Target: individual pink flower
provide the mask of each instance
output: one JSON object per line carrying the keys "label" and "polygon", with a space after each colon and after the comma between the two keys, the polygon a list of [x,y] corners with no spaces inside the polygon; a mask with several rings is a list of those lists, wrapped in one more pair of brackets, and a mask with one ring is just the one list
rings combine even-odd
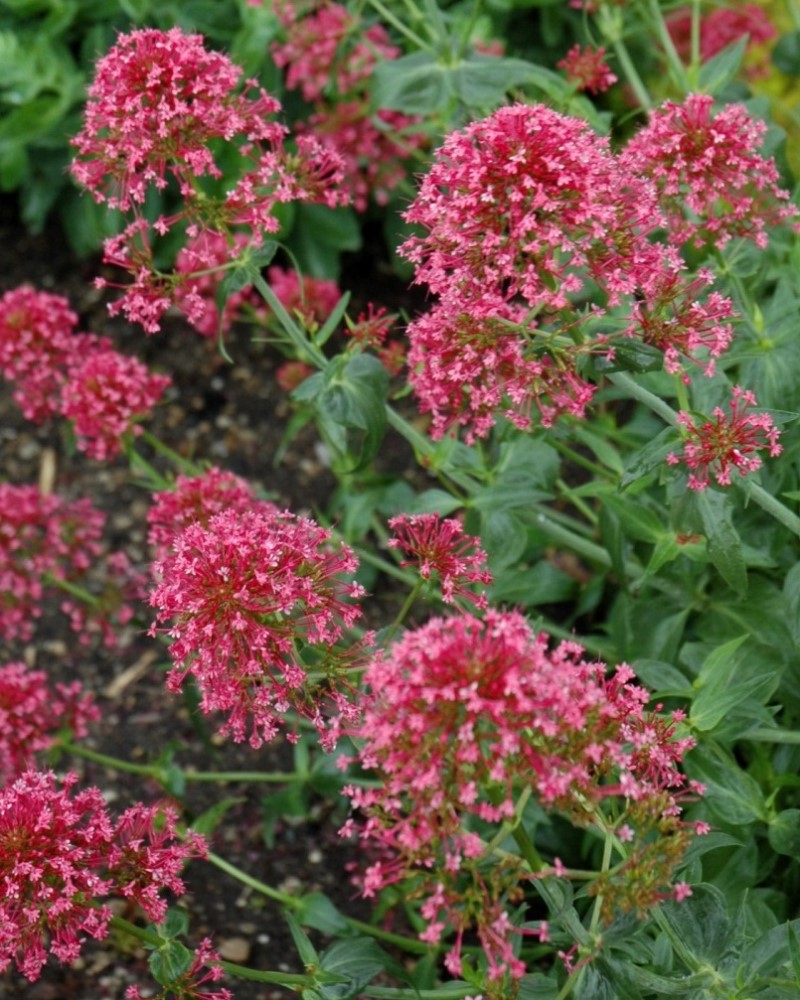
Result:
{"label": "individual pink flower", "polygon": [[49,952],[63,963],[75,962],[87,935],[101,941],[107,934],[111,913],[107,905],[96,905],[94,901],[109,894],[112,883],[100,873],[114,833],[101,793],[95,788],[76,790],[77,776],[69,773],[59,784],[53,772],[28,771],[0,791],[0,972],[5,971],[13,960],[22,974],[32,981],[38,979]]}
{"label": "individual pink flower", "polygon": [[388,521],[393,534],[387,545],[398,549],[413,558],[401,562],[401,566],[416,565],[423,579],[430,579],[433,573],[437,574],[445,603],[454,604],[459,596],[481,609],[487,606],[486,594],[482,589],[476,594],[467,584],[491,584],[492,576],[488,568],[488,557],[480,545],[480,539],[465,534],[461,522],[452,518],[441,518],[438,514],[397,515]]}
{"label": "individual pink flower", "polygon": [[[485,845],[464,821],[471,815],[491,825],[513,818],[519,788],[530,788],[542,807],[565,814],[577,827],[593,827],[598,814],[608,809],[609,821],[631,832],[624,855],[602,888],[608,912],[616,908],[646,909],[670,893],[669,879],[694,830],[680,819],[680,800],[696,791],[678,769],[693,740],[675,736],[680,713],[668,718],[643,710],[650,695],[634,683],[634,674],[624,663],[608,678],[604,663],[587,661],[580,646],[567,641],[550,650],[545,634],[535,635],[521,614],[489,610],[483,621],[466,614],[433,620],[406,635],[367,665],[364,677],[368,692],[361,721],[352,730],[361,766],[376,773],[380,787],[348,787],[345,792],[365,819],[361,828],[351,821],[343,830],[378,848],[380,859],[365,872],[365,895],[402,879],[420,897],[430,896],[424,915],[436,922],[449,913],[448,897],[464,892],[460,879],[478,887],[492,866],[480,864]],[[492,947],[498,970],[521,974],[497,941]],[[509,868],[495,888],[505,894],[524,873]],[[497,924],[497,935],[507,942],[511,928]],[[459,928],[454,957],[457,961],[463,927]],[[502,896],[490,890],[495,906]]]}
{"label": "individual pink flower", "polygon": [[743,104],[730,104],[712,116],[714,100],[709,94],[690,94],[681,105],[669,100],[651,113],[649,123],[630,140],[622,154],[622,162],[628,169],[652,180],[656,186],[661,207],[666,217],[669,240],[678,246],[690,242],[700,247],[709,242],[722,249],[732,237],[747,238],[763,248],[767,246],[769,229],[787,220],[797,220],[797,210],[789,201],[789,193],[778,186],[778,172],[773,161],[764,158],[758,153],[767,124],[752,119]]}
{"label": "individual pink flower", "polygon": [[95,460],[107,460],[119,453],[123,435],[142,433],[138,423],[160,400],[166,387],[171,384],[171,377],[153,374],[137,359],[108,349],[89,354],[86,359],[71,366],[62,393],[60,409],[63,415],[73,421],[78,447]]}
{"label": "individual pink flower", "polygon": [[101,537],[105,516],[86,499],[70,501],[53,494],[42,494],[36,487],[0,484],[0,508],[4,512],[0,524],[0,634],[7,640],[32,638],[34,621],[41,616],[43,596],[49,587],[57,590],[58,581],[80,584],[91,565],[102,552]]}
{"label": "individual pink flower", "polygon": [[90,695],[84,693],[79,682],[50,684],[44,672],[31,669],[21,662],[12,662],[0,666],[0,786],[5,785],[33,764],[35,755],[50,749],[59,730],[68,729],[77,740],[86,736],[88,723],[97,720],[100,714]]}
{"label": "individual pink flower", "polygon": [[157,560],[166,557],[175,541],[185,528],[194,523],[199,523],[205,527],[213,516],[224,511],[241,513],[258,508],[264,510],[276,510],[273,504],[256,499],[252,486],[243,479],[227,471],[213,467],[196,476],[178,475],[173,489],[153,494],[152,503],[147,515],[148,526],[148,544],[155,549]]}
{"label": "individual pink flower", "polygon": [[605,48],[596,49],[589,46],[583,47],[576,43],[567,53],[563,59],[556,64],[558,68],[563,69],[567,76],[575,85],[579,91],[587,91],[594,94],[602,93],[609,89],[618,79],[604,61]]}
{"label": "individual pink flower", "polygon": [[290,315],[299,317],[306,328],[315,329],[323,325],[341,298],[341,290],[335,281],[299,275],[296,269],[273,266],[267,269],[267,281],[273,292]]}
{"label": "individual pink flower", "polygon": [[115,825],[112,843],[104,862],[109,872],[115,891],[137,902],[151,922],[157,923],[163,920],[167,909],[167,903],[161,895],[162,890],[167,889],[179,896],[185,891],[185,885],[180,875],[189,858],[197,856],[203,857],[208,852],[203,837],[191,830],[181,837],[177,830],[178,814],[174,807],[164,803],[151,806],[138,803],[122,814]]}
{"label": "individual pink flower", "polygon": [[783,447],[778,443],[779,431],[768,413],[750,411],[757,405],[755,394],[735,385],[727,412],[720,406],[712,410],[712,419],[700,420],[683,411],[678,414],[678,422],[684,430],[684,446],[680,456],[672,453],[666,459],[669,465],[685,464],[691,471],[688,480],[688,487],[700,491],[708,487],[712,476],[720,486],[730,486],[733,471],[737,470],[743,477],[759,469],[763,463],[759,452],[768,451],[770,457],[778,457]]}
{"label": "individual pink flower", "polygon": [[[172,640],[170,652],[175,665],[168,678],[169,689],[177,692],[188,674],[192,674],[200,689],[203,712],[221,711],[228,715],[221,731],[239,742],[247,738],[254,748],[275,736],[283,717],[291,709],[312,720],[323,741],[330,740],[331,724],[322,714],[327,697],[345,715],[351,708],[336,686],[339,661],[333,647],[362,612],[353,601],[363,595],[363,588],[345,579],[357,568],[357,559],[347,545],[331,543],[331,533],[309,519],[276,510],[257,509],[249,511],[229,510],[212,516],[207,524],[192,523],[176,538],[171,552],[153,566],[157,584],[150,601],[158,610],[156,624],[173,620],[166,630]],[[320,654],[313,670],[324,673],[324,683],[311,679],[301,655],[303,647],[317,647],[310,655]]]}
{"label": "individual pink flower", "polygon": [[[190,967],[171,984],[158,994],[155,1000],[166,1000],[170,996],[179,1000],[234,1000],[233,994],[225,988],[216,989],[210,992],[207,988],[208,984],[218,982],[224,975],[219,954],[214,950],[210,938],[204,938],[194,952]],[[146,1000],[145,995],[141,993],[137,986],[129,986],[125,994],[126,1000]],[[147,993],[147,1000],[151,999],[151,994]]]}

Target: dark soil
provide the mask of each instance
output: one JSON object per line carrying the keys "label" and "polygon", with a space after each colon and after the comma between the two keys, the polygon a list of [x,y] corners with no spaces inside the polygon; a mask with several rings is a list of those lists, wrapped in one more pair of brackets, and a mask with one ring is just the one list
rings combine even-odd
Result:
{"label": "dark soil", "polygon": [[[148,429],[192,459],[206,459],[246,478],[293,512],[311,514],[326,509],[334,484],[311,428],[301,434],[277,467],[272,460],[284,432],[290,404],[272,376],[282,358],[263,346],[250,343],[246,332],[234,335],[228,347],[236,363],[223,362],[214,343],[194,333],[178,318],[165,322],[163,334],[150,338],[121,322],[108,320],[104,301],[91,283],[99,268],[98,260],[76,261],[57,231],[31,237],[18,223],[13,202],[0,200],[0,294],[23,283],[68,297],[85,330],[112,336],[119,351],[138,355],[151,366],[172,376],[175,385]],[[23,658],[60,680],[80,679],[95,694],[103,714],[85,744],[99,751],[140,762],[153,760],[163,748],[173,744],[180,766],[219,770],[291,771],[293,749],[281,740],[259,751],[212,739],[209,748],[184,702],[164,688],[165,650],[145,633],[152,614],[143,606],[121,649],[112,653],[98,645],[81,648],[61,615],[46,616],[31,646],[0,649],[4,662]],[[189,818],[198,815],[221,799],[236,798],[212,845],[218,853],[268,885],[295,893],[323,891],[346,913],[365,919],[366,911],[346,875],[354,853],[336,834],[346,812],[310,795],[307,817],[283,818],[261,802],[282,786],[188,783],[184,803]],[[124,548],[139,565],[147,565],[146,522],[149,494],[133,483],[124,459],[101,464],[70,453],[58,426],[37,427],[24,421],[6,385],[0,385],[0,464],[3,478],[14,483],[36,483],[43,471],[55,464],[54,489],[71,497],[87,496],[107,514],[110,545]],[[279,908],[207,863],[193,862],[185,873],[189,893],[179,901],[189,912],[192,943],[209,934],[224,957],[261,969],[303,971]],[[13,971],[0,975],[0,997],[4,1000],[122,1000],[127,985],[151,986],[144,952],[129,941],[87,942],[78,963],[68,969],[51,960],[41,978],[32,985]],[[156,784],[79,759],[62,757],[54,764],[59,771],[77,770],[85,783],[100,786],[115,811],[136,800],[152,801],[162,795]],[[292,995],[281,989],[238,980],[225,982],[238,1000],[271,1000]],[[144,923],[142,915],[126,909],[120,899],[119,910],[128,919]],[[401,446],[395,445],[394,463],[409,461]]]}

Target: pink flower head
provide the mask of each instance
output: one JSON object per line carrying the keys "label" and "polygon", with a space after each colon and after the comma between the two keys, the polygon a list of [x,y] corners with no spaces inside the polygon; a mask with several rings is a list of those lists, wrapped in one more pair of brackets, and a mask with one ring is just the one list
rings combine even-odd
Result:
{"label": "pink flower head", "polygon": [[114,835],[101,793],[94,788],[73,792],[78,776],[69,773],[59,784],[54,774],[28,771],[0,791],[0,973],[12,963],[32,982],[38,978],[50,952],[63,963],[75,962],[87,934],[99,940],[107,935],[111,912],[107,906],[95,906],[96,898],[108,895],[112,884],[98,873]]}
{"label": "pink flower head", "polygon": [[656,185],[661,206],[666,216],[670,241],[679,246],[690,241],[700,247],[710,240],[720,249],[733,237],[748,238],[762,248],[767,245],[769,228],[789,219],[797,220],[797,209],[788,202],[789,194],[777,185],[778,173],[773,161],[764,159],[758,152],[767,125],[751,118],[743,104],[730,104],[712,117],[713,98],[709,95],[691,94],[681,105],[669,100],[651,113],[649,123],[631,139],[622,155],[622,162],[631,170],[651,179]]}
{"label": "pink flower head", "polygon": [[207,848],[203,837],[192,831],[180,838],[176,828],[178,816],[176,810],[170,805],[147,806],[138,803],[122,814],[115,826],[112,846],[105,861],[116,891],[138,903],[150,921],[157,923],[164,919],[167,908],[166,901],[158,894],[165,888],[179,896],[186,890],[180,874],[187,861],[194,856],[205,856]]}
{"label": "pink flower head", "polygon": [[275,379],[278,386],[286,393],[291,393],[310,376],[316,372],[314,368],[306,363],[301,361],[288,361],[281,364],[275,371]]}
{"label": "pink flower head", "polygon": [[100,539],[105,517],[86,500],[69,501],[52,494],[43,494],[35,487],[0,484],[0,508],[4,512],[0,524],[0,634],[7,640],[16,639],[29,640],[33,632],[33,621],[41,615],[42,597],[49,585],[48,578],[78,583],[102,550]]}
{"label": "pink flower head", "polygon": [[675,721],[643,711],[649,694],[633,683],[634,673],[623,664],[608,678],[605,664],[583,660],[581,647],[567,641],[549,651],[546,635],[535,635],[521,615],[488,610],[483,621],[466,614],[433,620],[406,635],[367,666],[364,679],[370,690],[359,725],[352,730],[362,766],[377,773],[381,787],[345,789],[354,807],[366,816],[361,838],[379,845],[385,858],[369,869],[365,893],[407,877],[423,882],[429,893],[435,883],[457,886],[459,871],[475,878],[483,846],[464,826],[469,814],[494,825],[513,817],[518,783],[531,788],[543,807],[566,814],[577,826],[590,827],[606,805],[632,830],[629,858],[605,887],[611,906],[647,908],[660,898],[693,830],[680,820],[679,798],[691,791],[677,766],[693,741],[675,739]]}
{"label": "pink flower head", "polygon": [[167,556],[174,542],[187,526],[197,522],[206,527],[213,516],[224,511],[234,511],[242,513],[254,509],[275,510],[274,505],[257,500],[251,486],[243,479],[229,472],[213,467],[197,476],[177,476],[174,489],[153,494],[153,503],[147,515],[149,527],[148,544],[156,550],[158,560]]}
{"label": "pink flower head", "polygon": [[[172,995],[183,1000],[234,1000],[233,994],[228,990],[223,988],[209,992],[205,987],[208,983],[216,983],[225,975],[220,964],[220,956],[213,948],[210,938],[204,938],[195,950],[190,966],[169,988]],[[145,997],[136,986],[129,986],[125,994],[126,1000],[145,1000]]]}
{"label": "pink flower head", "polygon": [[608,246],[626,247],[627,258],[617,254],[617,281],[621,290],[633,290],[653,265],[644,237],[659,220],[649,187],[638,184],[633,174],[621,172],[604,139],[596,134],[584,120],[559,114],[544,105],[508,105],[446,138],[404,219],[425,229],[425,235],[409,238],[399,252],[417,266],[415,282],[427,284],[434,293],[456,295],[467,301],[493,294],[508,302],[520,296],[530,309],[558,311],[570,305],[569,294],[580,292],[601,253],[607,286],[611,272],[605,257]]}
{"label": "pink flower head", "polygon": [[267,272],[268,283],[278,299],[290,315],[299,317],[304,326],[310,329],[315,329],[323,325],[341,298],[341,290],[334,280],[318,279],[299,274],[293,267],[288,269],[273,265]]}
{"label": "pink flower head", "polygon": [[499,413],[520,429],[528,429],[532,423],[532,412],[537,411],[543,426],[550,426],[563,412],[582,417],[595,389],[574,370],[575,354],[556,363],[546,354],[537,356],[529,351],[527,341],[519,332],[527,327],[526,311],[520,306],[491,302],[487,295],[479,307],[446,297],[414,321],[406,328],[410,346],[408,356],[409,380],[420,401],[421,411],[433,414],[432,437],[441,437],[454,426],[465,427],[467,443],[488,435]]}
{"label": "pink flower head", "polygon": [[92,335],[75,333],[77,318],[66,299],[61,296],[35,290],[30,286],[24,285],[5,293],[0,301],[0,375],[16,384],[14,398],[26,418],[38,423],[59,413],[61,394],[68,366],[76,357],[89,351],[104,348],[111,343],[105,338],[97,338]]}
{"label": "pink flower head", "polygon": [[84,694],[79,683],[49,685],[46,673],[32,670],[21,662],[13,662],[0,666],[0,786],[9,782],[33,763],[34,755],[50,748],[59,731],[66,728],[78,739],[86,736],[88,723],[99,718],[99,711],[88,695]]}
{"label": "pink flower head", "polygon": [[311,719],[324,739],[329,727],[321,712],[325,686],[311,680],[299,654],[304,646],[318,647],[324,659],[314,667],[326,673],[331,696],[344,713],[348,706],[337,701],[334,644],[360,615],[360,608],[349,600],[363,595],[363,588],[343,578],[355,571],[358,561],[347,545],[331,546],[331,534],[311,520],[275,510],[258,509],[249,511],[229,510],[212,516],[206,525],[193,522],[175,539],[172,552],[153,566],[158,583],[150,602],[159,609],[156,623],[172,619],[170,653],[175,664],[167,684],[176,692],[189,672],[200,686],[203,712],[222,711],[229,715],[221,731],[242,742],[250,728],[250,744],[256,747],[276,734],[281,718],[290,708]]}
{"label": "pink flower head", "polygon": [[359,212],[366,209],[371,194],[379,204],[386,204],[390,193],[406,175],[404,161],[410,153],[426,143],[426,136],[415,127],[420,120],[395,111],[380,109],[373,111],[370,100],[370,85],[376,62],[395,59],[402,51],[390,44],[385,28],[379,25],[366,26],[342,4],[325,1],[305,17],[298,17],[290,4],[283,5],[279,13],[286,31],[286,41],[273,45],[272,52],[277,65],[285,69],[287,89],[298,89],[314,109],[308,119],[308,132],[342,158],[353,204]]}
{"label": "pink flower head", "polygon": [[735,386],[732,390],[732,398],[729,402],[729,414],[718,406],[712,411],[712,418],[701,422],[685,412],[679,412],[678,422],[684,429],[684,448],[680,455],[671,454],[667,456],[668,465],[676,465],[682,462],[691,470],[687,485],[693,490],[702,490],[708,487],[712,475],[720,486],[729,486],[734,468],[744,477],[762,466],[760,452],[768,450],[770,457],[777,457],[783,449],[778,442],[779,432],[771,417],[766,412],[751,412],[751,408],[757,405],[755,396],[751,391]]}
{"label": "pink flower head", "polygon": [[492,577],[487,565],[487,555],[480,546],[478,538],[465,534],[459,520],[448,518],[442,519],[436,514],[416,515],[399,515],[389,520],[393,535],[388,544],[411,556],[413,560],[403,560],[402,566],[417,565],[421,576],[429,580],[434,571],[439,577],[444,602],[451,604],[459,596],[481,608],[488,606],[485,592],[475,593],[466,586],[471,583],[491,584]]}
{"label": "pink flower head", "polygon": [[77,181],[90,190],[96,200],[125,211],[144,202],[148,187],[166,188],[168,173],[175,177],[183,194],[194,195],[193,181],[201,176],[221,177],[221,172],[210,149],[212,140],[230,141],[237,136],[252,142],[281,142],[285,129],[269,120],[281,105],[262,90],[254,97],[236,93],[243,71],[222,54],[205,48],[201,35],[187,35],[177,27],[170,30],[144,29],[120,35],[111,50],[97,63],[94,80],[90,85],[83,129],[73,141],[78,153],[72,171]]}
{"label": "pink flower head", "polygon": [[172,382],[168,376],[154,375],[136,358],[120,354],[110,348],[90,354],[86,359],[71,366],[62,395],[61,412],[74,423],[78,448],[97,460],[104,460],[112,457],[120,451],[120,439],[127,433],[141,433],[141,429],[136,422],[147,414],[159,401],[165,389]]}
{"label": "pink flower head", "polygon": [[[703,290],[715,280],[712,272],[701,269],[688,284],[678,273],[663,274],[647,295],[643,295],[632,306],[627,336],[637,336],[645,343],[656,347],[664,352],[664,369],[673,374],[681,373],[686,361],[700,365],[708,377],[714,374],[715,360],[726,351],[734,336],[730,321],[734,316],[731,300],[717,292],[711,292],[703,299]],[[688,385],[690,378],[684,371],[683,379]]]}
{"label": "pink flower head", "polygon": [[567,76],[575,85],[579,91],[587,91],[594,94],[599,94],[609,89],[618,79],[604,61],[605,52],[604,48],[595,49],[589,46],[582,48],[579,44],[575,44],[567,53],[563,59],[556,64],[558,68],[563,69]]}

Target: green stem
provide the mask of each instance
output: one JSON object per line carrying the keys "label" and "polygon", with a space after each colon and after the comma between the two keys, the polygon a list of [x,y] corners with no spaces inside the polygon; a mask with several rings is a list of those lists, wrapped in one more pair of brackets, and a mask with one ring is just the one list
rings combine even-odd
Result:
{"label": "green stem", "polygon": [[84,588],[72,582],[56,576],[48,572],[44,574],[44,582],[71,595],[90,607],[97,607],[100,603],[97,597]]}
{"label": "green stem", "polygon": [[652,108],[653,102],[646,87],[631,58],[626,45],[621,39],[612,39],[611,43],[616,57],[630,86],[643,110],[648,111]]}
{"label": "green stem", "polygon": [[430,990],[424,990],[382,987],[368,987],[359,991],[359,996],[370,998],[374,1000],[462,1000],[462,998],[475,995],[475,987],[468,984],[446,984],[441,987]]}
{"label": "green stem", "polygon": [[[249,887],[291,910],[301,909],[305,905],[302,897],[290,895],[275,889],[249,875],[214,853],[209,851],[206,859],[218,868]],[[431,948],[423,942],[406,938],[400,935],[385,931],[343,914],[344,921],[353,929],[414,954],[428,954]]]}
{"label": "green stem", "polygon": [[422,577],[419,577],[407,597],[404,603],[395,619],[389,627],[385,634],[384,641],[386,645],[390,642],[394,635],[405,619],[422,590],[426,582]]}
{"label": "green stem", "polygon": [[781,730],[766,728],[759,728],[744,735],[742,739],[754,741],[781,744],[795,744],[800,745],[800,730]]}
{"label": "green stem", "polygon": [[673,426],[677,425],[677,415],[670,405],[650,391],[646,389],[625,373],[617,372],[609,375],[608,379],[619,388],[624,390],[627,395],[641,402],[658,415],[667,423]]}
{"label": "green stem", "polygon": [[158,780],[161,770],[157,765],[136,764],[131,762],[114,758],[102,753],[92,750],[87,747],[68,741],[64,741],[59,746],[67,752],[118,771],[146,776]]}
{"label": "green stem", "polygon": [[399,33],[403,35],[418,48],[424,51],[433,52],[432,46],[418,35],[400,20],[378,0],[367,0],[370,4],[380,15],[382,19],[393,26]]}
{"label": "green stem", "polygon": [[[609,831],[606,831],[605,835],[603,855],[601,865],[601,873],[607,873],[610,867],[612,851],[614,843],[614,839]],[[603,897],[602,893],[598,893],[595,900],[589,928],[589,934],[592,935],[596,933],[599,925],[601,914],[603,901]]]}
{"label": "green stem", "polygon": [[203,471],[201,466],[185,458],[173,449],[166,445],[156,436],[143,427],[139,438],[143,441],[147,442],[155,451],[167,458],[172,462],[184,473],[191,476],[200,475]]}
{"label": "green stem", "polygon": [[648,6],[654,28],[658,36],[667,61],[669,70],[675,84],[682,90],[684,95],[690,93],[690,88],[686,68],[679,56],[665,22],[658,0],[649,0]]}
{"label": "green stem", "polygon": [[736,486],[751,500],[759,506],[795,535],[800,536],[800,518],[786,507],[783,503],[769,493],[756,483],[745,479],[736,479]]}
{"label": "green stem", "polygon": [[518,847],[523,858],[527,863],[532,873],[535,874],[547,867],[538,852],[532,839],[523,823],[519,822],[511,831],[513,837]]}
{"label": "green stem", "polygon": [[327,365],[327,360],[324,354],[305,334],[298,324],[291,317],[272,289],[262,277],[257,274],[253,283],[261,296],[276,316],[295,349],[300,360],[306,360],[322,371]]}

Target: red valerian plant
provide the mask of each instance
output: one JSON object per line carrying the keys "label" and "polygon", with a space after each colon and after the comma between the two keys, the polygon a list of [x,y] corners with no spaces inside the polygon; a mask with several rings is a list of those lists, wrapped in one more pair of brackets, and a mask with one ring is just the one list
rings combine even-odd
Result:
{"label": "red valerian plant", "polygon": [[564,58],[557,63],[557,67],[563,70],[580,91],[587,91],[594,94],[602,93],[609,89],[618,79],[604,60],[605,52],[604,48],[595,49],[588,46],[584,47],[576,44],[567,53]]}
{"label": "red valerian plant", "polygon": [[79,682],[50,684],[45,671],[31,669],[23,662],[12,662],[0,666],[0,785],[6,784],[35,763],[35,757],[53,745],[60,731],[68,729],[76,740],[87,736],[89,722],[97,721],[101,714],[99,708],[83,690]]}
{"label": "red valerian plant", "polygon": [[[347,580],[359,563],[349,546],[331,543],[331,533],[312,521],[281,510],[256,508],[248,511],[227,510],[211,517],[207,524],[192,523],[177,536],[169,553],[153,565],[156,584],[149,601],[159,610],[151,632],[166,631],[171,639],[170,652],[175,665],[167,680],[170,690],[179,691],[188,673],[195,677],[202,695],[201,707],[204,712],[221,711],[229,716],[220,731],[238,742],[247,739],[254,748],[273,738],[289,708],[312,721],[324,747],[335,741],[335,724],[322,713],[326,697],[345,718],[355,711],[344,692],[337,690],[339,666],[333,647],[362,612],[356,601],[364,594],[363,587]],[[322,672],[326,682],[313,681],[300,653],[305,646],[318,647],[322,657],[313,669]],[[164,630],[156,625],[172,620],[173,624]]]}
{"label": "red valerian plant", "polygon": [[[177,873],[188,858],[204,852],[204,841],[197,833],[177,842],[173,814],[156,807],[135,806],[114,823],[98,788],[77,789],[78,776],[71,772],[59,781],[53,772],[27,771],[0,790],[0,972],[13,962],[31,982],[39,978],[49,951],[63,963],[76,961],[87,935],[100,940],[107,935],[112,912],[103,899],[119,891],[140,903],[148,914],[163,914],[165,904],[156,895],[165,886],[182,893],[184,886]],[[165,825],[156,830],[156,819],[166,817]]]}
{"label": "red valerian plant", "polygon": [[767,412],[753,412],[751,408],[757,405],[755,395],[749,390],[734,385],[728,413],[720,406],[712,411],[712,419],[701,420],[682,410],[677,419],[685,434],[683,450],[680,454],[670,453],[665,460],[671,465],[685,464],[690,471],[688,487],[700,491],[708,487],[712,476],[720,486],[730,486],[733,471],[737,470],[742,477],[759,469],[762,464],[761,452],[767,451],[771,457],[776,457],[783,451],[778,439],[780,432]]}
{"label": "red valerian plant", "polygon": [[[299,136],[294,152],[284,145],[288,130],[274,119],[282,105],[253,81],[243,81],[244,72],[225,55],[207,50],[202,36],[171,30],[142,29],[119,37],[114,47],[98,62],[81,132],[72,142],[77,151],[72,167],[73,176],[96,200],[134,216],[122,234],[105,241],[104,260],[129,272],[132,279],[121,298],[109,306],[112,315],[121,311],[151,334],[159,330],[161,317],[173,303],[183,306],[195,325],[207,326],[207,304],[192,285],[194,271],[159,272],[154,263],[153,240],[177,229],[194,242],[206,236],[203,254],[216,253],[220,237],[232,246],[239,240],[239,249],[261,246],[264,236],[281,228],[273,213],[277,205],[300,200],[318,201],[333,207],[344,202],[342,160],[310,136]],[[177,189],[178,210],[151,223],[142,212],[148,190],[169,191],[171,181]],[[217,161],[219,143],[238,152],[241,173],[224,193],[216,195],[206,187],[223,176]],[[189,283],[189,293],[178,294],[175,289]]]}
{"label": "red valerian plant", "polygon": [[[485,908],[474,913],[474,923],[488,952],[492,978],[521,975],[524,967],[510,960],[510,936],[516,932],[507,915],[500,921],[498,908],[515,883],[538,875],[538,871],[499,864],[497,883],[483,871],[496,862],[471,817],[493,825],[514,819],[523,788],[548,810],[566,815],[576,826],[599,829],[615,846],[620,862],[603,872],[595,888],[607,920],[616,909],[643,911],[671,895],[670,878],[696,829],[681,818],[681,800],[701,787],[689,783],[678,767],[694,740],[675,733],[682,714],[666,719],[643,709],[649,697],[625,664],[607,679],[605,663],[585,661],[581,646],[567,641],[549,651],[547,636],[534,633],[521,614],[489,609],[483,621],[470,615],[434,619],[409,633],[367,665],[364,680],[369,690],[362,721],[351,733],[357,744],[359,762],[381,780],[378,788],[350,786],[345,791],[364,823],[348,822],[342,833],[357,833],[366,846],[374,843],[384,856],[364,873],[363,894],[409,879],[419,895],[433,897],[424,910],[430,922],[426,940],[438,940],[448,920],[459,929],[448,967],[457,974],[464,923],[463,901],[478,888]],[[463,876],[473,888],[463,889]]]}
{"label": "red valerian plant", "polygon": [[197,946],[189,968],[166,988],[155,995],[151,993],[143,994],[136,985],[128,987],[125,994],[125,1000],[184,1000],[234,1000],[233,994],[225,988],[209,990],[209,984],[218,982],[224,974],[220,964],[220,956],[213,948],[211,939],[205,938]]}

